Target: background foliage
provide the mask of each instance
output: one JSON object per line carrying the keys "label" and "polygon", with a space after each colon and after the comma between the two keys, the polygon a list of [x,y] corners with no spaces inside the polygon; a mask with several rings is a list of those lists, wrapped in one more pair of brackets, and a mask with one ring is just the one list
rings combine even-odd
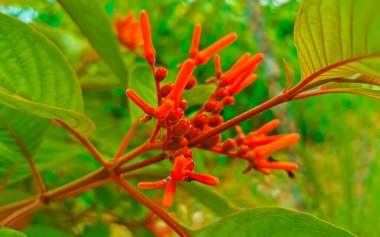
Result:
{"label": "background foliage", "polygon": [[[187,192],[180,192],[176,199],[176,205],[170,210],[181,223],[193,229],[215,222],[219,217],[238,209],[267,206],[274,206],[307,212],[361,236],[375,236],[379,231],[380,191],[380,184],[376,178],[380,168],[380,163],[376,158],[380,146],[379,127],[376,114],[380,107],[377,101],[353,95],[334,94],[317,97],[280,106],[244,123],[243,128],[248,132],[276,116],[282,120],[282,131],[300,132],[302,140],[292,151],[277,154],[276,158],[282,160],[292,159],[301,165],[295,180],[290,180],[285,173],[278,172],[270,176],[264,176],[258,173],[240,174],[246,164],[221,156],[198,150],[195,156],[199,172],[206,170],[219,177],[223,182],[209,195],[222,194],[226,200],[213,208],[206,196],[197,197],[196,187],[183,187]],[[199,1],[136,1],[102,0],[100,6],[106,10],[107,15],[103,16],[106,25],[113,21],[116,15],[125,16],[128,11],[137,14],[144,8],[149,12],[152,24],[154,42],[158,57],[158,63],[169,67],[169,80],[174,80],[175,74],[172,69],[187,56],[194,23],[200,23],[204,26],[201,45],[207,45],[229,32],[238,32],[239,40],[221,53],[222,66],[226,68],[244,52],[264,52],[267,56],[265,63],[260,68],[260,80],[238,96],[238,106],[226,109],[223,115],[225,119],[231,118],[276,94],[285,86],[285,71],[281,60],[286,59],[294,68],[296,80],[301,77],[293,36],[294,23],[301,3],[295,0]],[[100,33],[93,28],[87,32],[79,28],[57,2],[49,0],[37,1],[1,0],[0,11],[18,18],[30,24],[45,35],[67,56],[79,79],[83,90],[85,114],[98,125],[91,138],[103,154],[111,158],[124,134],[139,111],[126,109],[125,86],[128,82],[136,89],[140,84],[135,81],[142,81],[148,85],[141,89],[149,97],[148,91],[150,78],[143,59],[130,53],[123,53],[121,59],[114,55],[103,55],[104,60],[91,61],[95,58],[89,43],[83,35]],[[121,236],[121,233],[138,236],[153,236],[152,232],[147,227],[152,215],[144,207],[113,185],[107,185],[40,210],[31,218],[27,216],[21,226],[29,225],[24,232],[29,236]],[[35,161],[49,189],[66,183],[90,172],[99,166],[71,135],[55,125],[42,120],[37,122],[39,131],[32,131],[46,136],[44,140],[29,133],[34,148],[41,142],[40,148],[33,151]],[[23,114],[4,107],[0,112],[2,118],[13,115],[11,119],[1,119],[0,168],[0,205],[28,197],[37,191],[22,154],[9,154],[3,120],[11,123],[18,119],[28,120]],[[198,79],[205,81],[213,72],[213,68],[205,66],[197,71]],[[146,135],[146,126],[140,126],[138,132],[141,138],[132,140],[132,146],[141,143]],[[147,195],[154,199],[161,197],[160,191],[147,191]],[[127,72],[123,71],[114,60],[125,60]],[[204,100],[189,97],[189,102],[195,106]],[[147,174],[158,174],[155,168],[142,170]],[[124,74],[129,75],[128,81],[119,80]],[[137,183],[142,171],[133,175]],[[16,158],[10,161],[2,158],[3,156]],[[21,130],[28,131],[28,123]],[[225,136],[234,133],[226,131]],[[62,5],[71,1],[61,1]],[[96,42],[100,46],[106,42]]]}

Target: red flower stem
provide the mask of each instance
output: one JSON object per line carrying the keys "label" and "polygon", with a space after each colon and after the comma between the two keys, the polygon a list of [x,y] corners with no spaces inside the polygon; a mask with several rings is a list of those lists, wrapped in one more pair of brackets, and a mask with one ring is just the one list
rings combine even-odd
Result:
{"label": "red flower stem", "polygon": [[69,192],[66,192],[56,197],[49,199],[50,202],[54,202],[59,201],[66,199],[70,197],[76,196],[87,191],[104,185],[109,183],[109,182],[113,180],[108,178],[101,180],[92,182],[86,185],[82,186],[79,187]]}
{"label": "red flower stem", "polygon": [[140,202],[148,208],[159,217],[166,223],[176,232],[181,236],[188,237],[190,237],[190,234],[176,221],[164,210],[155,203],[141,193],[122,178],[118,176],[113,174],[112,179],[117,183],[135,199]]}
{"label": "red flower stem", "polygon": [[55,120],[71,133],[81,141],[83,145],[87,148],[96,160],[105,168],[109,167],[108,166],[107,164],[100,153],[96,148],[88,139],[84,137],[73,129],[63,122],[59,120]]}
{"label": "red flower stem", "polygon": [[117,159],[122,156],[122,155],[127,147],[131,139],[137,128],[140,123],[138,119],[137,121],[135,121],[125,135],[123,139],[115,156],[115,159]]}
{"label": "red flower stem", "polygon": [[152,157],[141,162],[137,163],[136,164],[121,168],[117,170],[116,169],[116,174],[121,174],[145,167],[155,163],[157,163],[165,159],[166,156],[163,152],[162,154]]}
{"label": "red flower stem", "polygon": [[162,99],[160,91],[160,81],[156,80],[155,81],[156,90],[158,105],[162,104],[161,103]]}
{"label": "red flower stem", "polygon": [[153,149],[158,149],[162,147],[162,143],[160,142],[153,143],[148,140],[148,141],[141,145],[142,146],[137,147],[133,150],[118,159],[118,160],[114,165],[114,167],[119,167],[133,159],[137,157],[143,153]]}
{"label": "red flower stem", "polygon": [[230,152],[226,151],[223,151],[219,149],[215,148],[203,148],[199,146],[195,146],[195,148],[209,151],[220,154],[232,157],[241,159],[246,160],[249,158],[242,156],[238,155],[235,153]]}
{"label": "red flower stem", "polygon": [[155,129],[150,139],[150,142],[154,142],[161,128],[161,126],[157,120],[157,124]]}

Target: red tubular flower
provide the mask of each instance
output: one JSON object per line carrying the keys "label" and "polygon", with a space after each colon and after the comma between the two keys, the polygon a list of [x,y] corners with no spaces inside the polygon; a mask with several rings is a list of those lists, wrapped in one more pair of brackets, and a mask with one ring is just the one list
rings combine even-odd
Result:
{"label": "red tubular flower", "polygon": [[131,89],[127,89],[126,92],[127,97],[128,97],[138,106],[147,114],[149,115],[153,115],[154,113],[154,108],[150,105],[145,102],[141,97],[139,97],[137,93]]}
{"label": "red tubular flower", "polygon": [[141,30],[139,24],[139,23],[135,18],[133,14],[134,13],[129,13],[124,20],[119,17],[116,18],[115,24],[117,33],[117,37],[120,43],[124,45],[127,48],[131,50],[135,50],[139,47],[143,45]]}
{"label": "red tubular flower", "polygon": [[173,203],[174,196],[176,189],[176,184],[173,182],[168,182],[165,189],[165,193],[163,198],[162,205],[167,208],[171,207]]}
{"label": "red tubular flower", "polygon": [[220,182],[218,178],[210,175],[203,174],[193,173],[189,171],[185,173],[187,174],[186,175],[192,179],[196,180],[197,181],[208,185],[215,186],[219,184]]}
{"label": "red tubular flower", "polygon": [[293,145],[298,141],[300,137],[299,134],[297,134],[293,133],[295,134],[290,134],[283,137],[273,142],[263,146],[259,146],[254,148],[255,153],[257,158],[261,159],[267,157],[272,153],[280,149]]}
{"label": "red tubular flower", "polygon": [[278,119],[274,119],[265,124],[255,131],[249,133],[248,136],[250,138],[260,136],[268,133],[272,131],[277,128],[280,124],[280,120]]}
{"label": "red tubular flower", "polygon": [[264,135],[256,137],[250,137],[248,133],[248,137],[246,142],[244,143],[250,146],[249,147],[253,148],[257,146],[262,146],[273,142],[288,135],[280,135],[266,136]]}
{"label": "red tubular flower", "polygon": [[215,69],[216,77],[219,78],[222,76],[222,72],[220,60],[220,56],[219,55],[215,55],[214,57],[214,61]]}
{"label": "red tubular flower", "polygon": [[298,167],[295,163],[287,162],[269,162],[264,160],[260,162],[256,165],[260,168],[267,169],[274,169],[283,170],[292,171],[297,169]]}
{"label": "red tubular flower", "polygon": [[221,83],[223,85],[231,85],[238,76],[250,69],[254,69],[258,63],[259,63],[263,60],[264,56],[264,55],[260,53],[253,56],[247,60],[241,62],[240,65],[236,66],[237,67],[232,68],[223,74],[223,77]]}
{"label": "red tubular flower", "polygon": [[167,99],[169,99],[175,102],[175,108],[178,108],[179,104],[183,91],[186,86],[187,83],[191,77],[193,72],[195,68],[195,64],[193,59],[187,59],[182,66],[179,72],[174,85],[171,91],[167,97]]}
{"label": "red tubular flower", "polygon": [[165,99],[162,103],[154,112],[154,116],[159,119],[166,119],[170,113],[171,113],[173,109],[175,104],[173,100],[167,99]]}
{"label": "red tubular flower", "polygon": [[217,52],[221,50],[226,47],[232,43],[237,39],[237,35],[235,33],[231,33],[216,41],[216,42],[205,49],[201,50],[198,54],[195,60],[196,60],[196,65],[201,65],[206,64],[211,57]]}
{"label": "red tubular flower", "polygon": [[167,183],[163,180],[158,180],[160,181],[152,182],[140,182],[138,183],[138,187],[141,189],[151,189],[155,188],[157,189],[161,189],[165,188],[166,184]]}
{"label": "red tubular flower", "polygon": [[191,58],[195,59],[198,54],[199,48],[200,39],[201,33],[201,25],[197,24],[196,24],[194,28],[194,29],[192,40],[191,47],[189,51],[190,58]]}
{"label": "red tubular flower", "polygon": [[170,175],[173,181],[180,182],[181,180],[182,182],[185,177],[185,172],[184,172],[188,162],[187,163],[187,159],[182,155],[181,155],[174,158],[174,167],[172,171],[171,170]]}
{"label": "red tubular flower", "polygon": [[234,95],[239,93],[244,89],[250,85],[255,81],[257,80],[257,76],[256,74],[252,74],[247,77],[241,79],[243,80],[238,81],[238,82],[233,84],[230,89],[231,94]]}
{"label": "red tubular flower", "polygon": [[143,37],[144,43],[144,56],[149,64],[152,66],[154,65],[156,60],[155,58],[156,52],[152,42],[151,34],[151,30],[150,26],[149,17],[148,13],[145,11],[141,11],[140,19]]}
{"label": "red tubular flower", "polygon": [[248,53],[244,53],[235,63],[230,69],[231,70],[233,70],[240,66],[250,58],[250,53],[246,52]]}

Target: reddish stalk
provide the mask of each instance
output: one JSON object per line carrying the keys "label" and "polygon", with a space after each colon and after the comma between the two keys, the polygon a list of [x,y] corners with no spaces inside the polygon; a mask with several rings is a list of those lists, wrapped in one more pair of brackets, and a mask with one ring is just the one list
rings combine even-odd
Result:
{"label": "reddish stalk", "polygon": [[33,202],[30,203],[14,212],[10,215],[4,219],[0,222],[0,226],[4,227],[10,225],[13,221],[17,219],[18,217],[23,216],[31,212],[33,212],[33,210],[43,205],[42,201],[38,199]]}
{"label": "reddish stalk", "polygon": [[115,157],[115,159],[117,159],[122,156],[122,155],[127,147],[130,141],[138,126],[140,122],[138,120],[134,122],[128,131],[125,135],[116,154]]}
{"label": "reddish stalk", "polygon": [[150,142],[154,142],[161,128],[161,126],[157,120],[157,124],[155,129],[150,139]]}
{"label": "reddish stalk", "polygon": [[116,169],[116,174],[120,174],[128,172],[145,167],[152,164],[157,163],[165,159],[166,155],[163,153],[159,155],[158,155],[143,161],[126,167],[121,168],[117,170]]}
{"label": "reddish stalk", "polygon": [[159,142],[153,143],[148,140],[148,141],[141,145],[142,146],[137,147],[133,150],[123,156],[119,158],[115,165],[115,167],[119,167],[124,164],[137,157],[148,150],[157,149],[161,148],[162,144],[163,143]]}
{"label": "reddish stalk", "polygon": [[140,202],[148,208],[164,221],[166,223],[176,232],[181,236],[190,237],[190,234],[176,221],[164,210],[155,203],[148,198],[146,197],[140,192],[128,183],[122,178],[118,176],[113,174],[112,179],[116,182],[126,191],[134,198]]}
{"label": "reddish stalk", "polygon": [[84,137],[73,129],[63,122],[59,120],[55,120],[76,137],[81,141],[83,145],[87,148],[94,157],[103,167],[107,168],[108,166],[107,164],[100,153],[96,148],[88,139]]}

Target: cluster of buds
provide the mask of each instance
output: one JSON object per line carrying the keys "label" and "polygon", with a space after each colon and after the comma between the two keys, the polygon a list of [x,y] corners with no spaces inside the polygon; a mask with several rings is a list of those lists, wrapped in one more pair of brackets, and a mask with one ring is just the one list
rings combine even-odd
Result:
{"label": "cluster of buds", "polygon": [[124,20],[120,17],[117,17],[115,22],[115,26],[118,40],[126,49],[136,52],[141,46],[143,46],[142,34],[139,22],[135,17],[133,13],[129,13]]}
{"label": "cluster of buds", "polygon": [[[140,22],[144,44],[144,50],[143,54],[152,71],[156,84],[158,105],[154,107],[146,102],[132,89],[127,89],[126,96],[130,99],[146,113],[139,121],[143,123],[153,119],[157,119],[157,125],[150,141],[155,142],[158,138],[162,144],[162,149],[173,164],[173,168],[167,178],[154,182],[139,182],[138,187],[142,189],[165,189],[165,194],[163,200],[163,206],[168,207],[172,205],[175,191],[179,182],[197,181],[205,184],[214,186],[219,183],[219,179],[210,175],[193,172],[195,167],[191,147],[210,150],[214,152],[244,159],[249,162],[248,170],[255,169],[265,174],[269,174],[269,169],[282,169],[290,172],[298,167],[294,164],[287,162],[278,162],[269,157],[271,153],[295,143],[299,138],[298,134],[278,135],[266,135],[278,126],[279,120],[274,120],[257,130],[246,135],[242,132],[241,128],[237,127],[238,134],[236,138],[221,142],[221,133],[204,140],[199,144],[190,146],[188,141],[223,123],[222,111],[224,107],[234,104],[235,100],[234,96],[254,82],[258,78],[254,72],[263,58],[262,53],[251,56],[247,53],[240,57],[229,70],[223,73],[220,63],[220,57],[215,54],[238,39],[235,33],[228,34],[203,50],[199,50],[201,31],[201,25],[195,25],[189,57],[179,67],[179,72],[174,84],[168,83],[161,87],[161,82],[167,77],[167,70],[163,67],[156,67],[156,52],[151,37],[151,32],[148,13],[141,11]],[[207,63],[214,55],[215,76],[207,81],[211,83],[218,83],[217,87],[208,100],[199,110],[193,118],[186,118],[187,101],[182,97],[183,91],[192,89],[197,83],[197,79],[193,74],[196,67]],[[159,133],[164,128],[166,133]]]}
{"label": "cluster of buds", "polygon": [[277,118],[262,126],[258,129],[247,134],[245,134],[240,126],[236,126],[237,136],[234,138],[229,138],[222,142],[211,148],[211,150],[217,153],[224,154],[233,157],[239,158],[248,161],[248,167],[242,172],[245,173],[252,169],[254,169],[266,175],[270,175],[270,169],[283,170],[287,172],[290,177],[294,177],[292,172],[299,167],[295,163],[287,162],[280,162],[274,159],[271,154],[276,151],[295,144],[299,140],[300,136],[297,133],[276,135],[267,135],[279,126],[280,122]]}

